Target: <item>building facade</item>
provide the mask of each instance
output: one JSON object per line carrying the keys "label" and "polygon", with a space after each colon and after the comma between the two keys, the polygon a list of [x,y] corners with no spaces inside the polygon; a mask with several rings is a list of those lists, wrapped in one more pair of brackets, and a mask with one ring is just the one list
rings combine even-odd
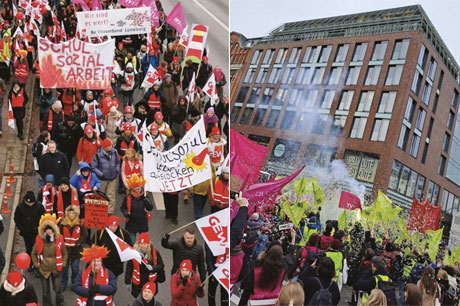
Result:
{"label": "building facade", "polygon": [[452,214],[460,210],[460,122],[458,118],[459,90],[458,77],[460,69],[422,8],[418,5],[393,9],[299,22],[286,23],[252,45],[240,69],[241,77],[232,84],[231,119],[232,127],[256,141],[269,147],[269,153],[266,159],[266,170],[278,174],[290,174],[302,164],[328,167],[332,159],[343,159],[351,175],[364,185],[371,201],[379,189],[385,192],[393,202],[407,209],[411,207],[412,199],[427,200],[442,207],[441,222],[449,226]]}

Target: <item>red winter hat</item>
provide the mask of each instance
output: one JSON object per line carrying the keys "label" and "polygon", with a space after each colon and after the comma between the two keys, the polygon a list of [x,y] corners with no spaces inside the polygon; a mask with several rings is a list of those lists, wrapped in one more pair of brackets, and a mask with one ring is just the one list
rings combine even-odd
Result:
{"label": "red winter hat", "polygon": [[105,148],[112,146],[112,141],[107,138],[105,138],[102,142],[102,147]]}
{"label": "red winter hat", "polygon": [[94,131],[93,127],[89,124],[88,123],[85,127],[84,132],[87,133],[92,133]]}
{"label": "red winter hat", "polygon": [[148,282],[142,287],[142,291],[146,290],[150,290],[154,295],[156,291],[156,286],[154,282]]}
{"label": "red winter hat", "polygon": [[159,112],[156,112],[154,116],[156,120],[160,120],[163,119],[163,115],[162,113],[158,111]]}
{"label": "red winter hat", "polygon": [[144,232],[139,234],[138,243],[150,243],[150,240],[147,232]]}
{"label": "red winter hat", "polygon": [[133,108],[132,107],[128,105],[128,106],[125,107],[124,110],[125,113],[133,113]]}
{"label": "red winter hat", "polygon": [[123,124],[123,128],[126,132],[126,130],[129,130],[133,132],[135,131],[135,126],[133,126],[130,122],[126,122]]}
{"label": "red winter hat", "polygon": [[192,271],[193,267],[192,269],[192,264],[190,259],[186,259],[181,262],[180,266],[181,270],[183,268],[189,269],[187,270]]}
{"label": "red winter hat", "polygon": [[18,271],[11,271],[7,276],[7,282],[14,287],[17,287],[23,280],[23,274]]}
{"label": "red winter hat", "polygon": [[109,88],[105,90],[104,93],[105,94],[109,96],[113,96],[113,89],[111,88]]}
{"label": "red winter hat", "polygon": [[118,227],[119,223],[119,217],[115,216],[110,216],[109,218],[108,216],[107,226],[112,225],[117,225]]}
{"label": "red winter hat", "polygon": [[208,57],[207,56],[203,56],[203,58],[201,59],[206,60],[204,59],[208,60]]}
{"label": "red winter hat", "polygon": [[158,130],[159,128],[159,126],[155,123],[153,123],[149,125],[149,130],[153,130],[154,129]]}
{"label": "red winter hat", "polygon": [[179,60],[178,56],[174,56],[173,58],[173,62],[179,62]]}
{"label": "red winter hat", "polygon": [[217,135],[221,135],[220,131],[218,127],[213,127],[212,130],[211,135],[213,136]]}

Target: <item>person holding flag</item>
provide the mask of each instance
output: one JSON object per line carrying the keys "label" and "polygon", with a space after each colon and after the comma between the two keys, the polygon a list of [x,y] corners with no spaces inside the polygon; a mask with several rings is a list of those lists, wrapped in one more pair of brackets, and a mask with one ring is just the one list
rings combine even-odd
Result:
{"label": "person holding flag", "polygon": [[91,246],[93,247],[84,249],[81,260],[88,263],[84,270],[82,270],[72,283],[72,291],[78,294],[77,305],[110,306],[114,304],[112,299],[117,290],[117,279],[113,272],[104,266],[103,265],[103,259],[107,258],[109,252],[107,248],[94,245]]}
{"label": "person holding flag", "polygon": [[172,298],[171,305],[198,305],[197,301],[197,297],[204,297],[205,293],[203,288],[202,283],[192,268],[192,262],[188,259],[184,259],[181,263],[176,273],[172,276],[171,281],[171,292]]}
{"label": "person holding flag", "polygon": [[134,245],[134,249],[140,253],[142,258],[141,264],[134,259],[127,263],[125,274],[125,283],[127,286],[133,297],[138,297],[146,284],[150,282],[154,284],[152,291],[153,295],[158,294],[158,284],[165,281],[164,263],[160,254],[153,246],[150,240],[147,232],[139,233],[139,239]]}
{"label": "person holding flag", "polygon": [[196,85],[201,88],[203,88],[210,77],[213,71],[212,65],[208,63],[208,56],[203,56],[202,59],[200,66],[199,74],[196,80]]}

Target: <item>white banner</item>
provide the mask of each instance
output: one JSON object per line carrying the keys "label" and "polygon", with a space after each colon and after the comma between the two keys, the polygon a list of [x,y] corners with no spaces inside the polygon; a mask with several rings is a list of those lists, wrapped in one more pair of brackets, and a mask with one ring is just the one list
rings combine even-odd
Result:
{"label": "white banner", "polygon": [[225,287],[228,292],[229,292],[230,274],[230,265],[229,260],[226,260],[225,262],[217,267],[212,274],[219,282],[223,287]]}
{"label": "white banner", "polygon": [[157,70],[151,65],[150,65],[147,72],[145,77],[142,83],[141,87],[147,89],[151,88],[155,82],[156,81],[161,81],[161,78]]}
{"label": "white banner", "polygon": [[168,151],[164,152],[157,151],[151,136],[146,130],[143,139],[144,176],[147,181],[145,187],[146,191],[155,192],[174,192],[186,189],[211,178],[211,168],[210,159],[208,153],[206,133],[203,116],[189,131],[178,144]]}
{"label": "white banner", "polygon": [[78,25],[80,30],[90,37],[106,36],[118,36],[149,33],[151,32],[151,26],[150,22],[151,14],[149,7],[139,7],[137,8],[131,8],[110,10],[77,12]]}
{"label": "white banner", "polygon": [[228,207],[215,213],[198,219],[195,223],[208,246],[212,252],[214,256],[218,256],[225,253],[228,241],[228,218],[230,211]]}

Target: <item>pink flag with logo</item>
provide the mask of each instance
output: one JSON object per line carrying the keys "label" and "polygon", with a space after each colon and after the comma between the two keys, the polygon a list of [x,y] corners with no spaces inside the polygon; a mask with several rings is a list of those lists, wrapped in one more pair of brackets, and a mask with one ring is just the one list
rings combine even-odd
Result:
{"label": "pink flag with logo", "polygon": [[99,0],[92,0],[92,9],[93,11],[98,10],[102,10],[102,8],[101,4]]}
{"label": "pink flag with logo", "polygon": [[339,203],[339,208],[341,208],[351,210],[358,209],[362,210],[360,198],[355,195],[346,191],[342,191]]}
{"label": "pink flag with logo", "polygon": [[186,27],[186,24],[182,9],[181,4],[182,3],[178,2],[167,17],[165,21],[172,26],[179,32],[177,33],[182,33],[183,29]]}
{"label": "pink flag with logo", "polygon": [[141,0],[120,0],[119,3],[124,7],[128,8],[132,8],[139,7],[141,3]]}
{"label": "pink flag with logo", "polygon": [[154,0],[141,0],[142,7],[143,6],[152,8],[151,9],[151,22],[157,29],[160,25],[159,20],[159,13]]}

